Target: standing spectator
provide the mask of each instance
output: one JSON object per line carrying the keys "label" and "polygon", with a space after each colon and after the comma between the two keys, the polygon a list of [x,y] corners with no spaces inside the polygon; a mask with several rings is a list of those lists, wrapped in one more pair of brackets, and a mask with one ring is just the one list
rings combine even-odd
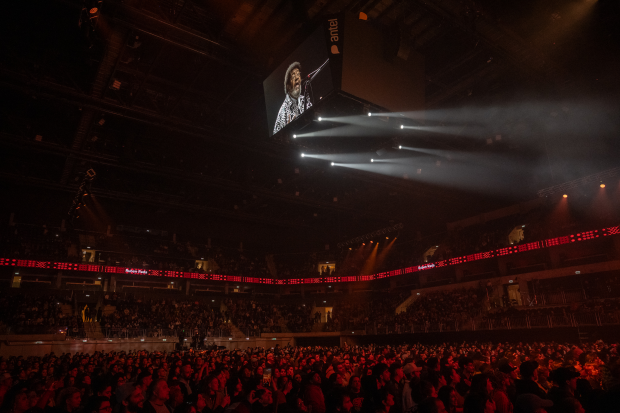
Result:
{"label": "standing spectator", "polygon": [[120,413],[139,413],[143,409],[144,405],[144,398],[141,387],[133,383],[128,383],[116,389],[116,397],[117,401],[121,404],[122,408]]}
{"label": "standing spectator", "polygon": [[166,404],[168,402],[170,391],[166,380],[160,378],[152,382],[152,383],[147,393],[149,397],[147,402],[144,403],[143,413],[173,413]]}
{"label": "standing spectator", "polygon": [[273,413],[273,398],[271,390],[263,388],[256,391],[256,395],[257,401],[253,404],[252,413]]}
{"label": "standing spectator", "polygon": [[389,413],[391,409],[394,405],[394,397],[386,388],[382,388],[378,393],[375,401],[376,407],[376,413]]}
{"label": "standing spectator", "polygon": [[312,407],[312,413],[325,413],[325,400],[323,392],[320,386],[321,384],[321,377],[320,373],[315,371],[311,373],[309,379],[309,383],[306,388],[304,396],[304,404]]}
{"label": "standing spectator", "polygon": [[506,376],[500,372],[494,376],[490,378],[493,389],[491,397],[495,403],[497,413],[513,413],[513,405],[509,398],[507,394],[507,387],[510,383]]}
{"label": "standing spectator", "polygon": [[539,366],[537,362],[532,360],[522,362],[519,367],[521,378],[515,381],[516,397],[527,393],[534,394],[541,398],[541,399],[546,398],[546,392],[541,388],[537,382],[538,378],[538,368]]}
{"label": "standing spectator", "polygon": [[181,376],[178,381],[181,385],[181,388],[185,396],[191,395],[192,393],[191,379],[193,371],[191,364],[186,362],[181,368]]}
{"label": "standing spectator", "polygon": [[574,396],[577,385],[577,379],[580,375],[580,374],[566,367],[561,367],[555,370],[551,376],[552,381],[556,383],[557,387],[551,388],[548,394],[548,398],[553,401],[554,405],[559,406],[562,400],[568,398],[573,398]]}
{"label": "standing spectator", "polygon": [[442,401],[444,406],[447,413],[462,413],[463,409],[458,407],[458,394],[455,389],[451,386],[443,386],[439,391],[438,395],[438,399]]}
{"label": "standing spectator", "polygon": [[207,378],[205,382],[206,388],[203,392],[206,396],[205,398],[206,406],[203,412],[211,413],[214,412],[222,412],[226,406],[230,403],[230,397],[220,390],[220,382],[218,376],[212,375]]}
{"label": "standing spectator", "polygon": [[59,409],[60,413],[74,413],[79,411],[81,403],[81,390],[75,387],[70,387],[61,391],[57,404]]}

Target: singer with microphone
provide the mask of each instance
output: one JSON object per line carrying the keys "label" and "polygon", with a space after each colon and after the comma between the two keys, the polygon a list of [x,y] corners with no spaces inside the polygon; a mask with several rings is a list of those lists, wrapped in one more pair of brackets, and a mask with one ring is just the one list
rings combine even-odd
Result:
{"label": "singer with microphone", "polygon": [[285,99],[279,111],[274,128],[274,134],[283,128],[289,123],[295,119],[307,109],[311,107],[312,103],[310,98],[306,93],[302,94],[302,87],[301,66],[299,62],[293,62],[288,68],[286,72],[284,81]]}

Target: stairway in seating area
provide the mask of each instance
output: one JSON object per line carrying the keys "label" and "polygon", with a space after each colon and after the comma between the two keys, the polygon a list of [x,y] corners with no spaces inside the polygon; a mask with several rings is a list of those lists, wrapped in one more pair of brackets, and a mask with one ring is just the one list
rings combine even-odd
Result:
{"label": "stairway in seating area", "polygon": [[419,297],[416,295],[411,294],[411,295],[407,297],[404,301],[397,306],[395,310],[395,314],[398,314],[407,310],[407,308]]}
{"label": "stairway in seating area", "polygon": [[322,323],[323,322],[319,323],[315,323],[312,328],[312,332],[323,332],[325,327],[327,323]]}
{"label": "stairway in seating area", "polygon": [[280,317],[277,321],[277,325],[280,326],[281,332],[284,333],[290,333],[290,330],[289,330],[284,317]]}
{"label": "stairway in seating area", "polygon": [[232,334],[233,339],[234,338],[245,338],[247,337],[245,333],[243,332],[232,323],[229,322],[228,324]]}
{"label": "stairway in seating area", "polygon": [[98,339],[104,339],[105,337],[98,322],[84,322],[84,327],[85,333],[87,338],[100,340]]}

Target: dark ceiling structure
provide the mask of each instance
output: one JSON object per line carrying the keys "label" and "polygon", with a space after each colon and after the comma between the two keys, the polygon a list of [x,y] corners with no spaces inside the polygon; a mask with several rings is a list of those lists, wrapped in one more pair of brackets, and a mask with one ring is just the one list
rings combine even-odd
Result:
{"label": "dark ceiling structure", "polygon": [[[439,230],[447,222],[534,197],[536,189],[556,183],[550,176],[535,176],[530,193],[499,195],[446,187],[353,170],[337,170],[324,163],[302,162],[296,147],[268,140],[262,88],[264,78],[317,27],[320,15],[339,12],[365,13],[375,26],[399,32],[401,39],[425,58],[427,109],[440,109],[500,100],[528,90],[560,97],[583,92],[613,96],[618,92],[618,37],[611,30],[619,24],[617,1],[536,1],[310,0],[51,0],[12,4],[13,12],[3,14],[0,74],[1,108],[0,142],[1,150],[0,182],[9,198],[2,211],[22,213],[23,219],[60,222],[84,172],[92,168],[98,173],[91,190],[106,211],[108,223],[131,224],[182,231],[191,227],[196,235],[264,241],[272,248],[318,248],[400,222],[408,229],[427,233]],[[438,143],[438,147],[479,152],[491,156],[513,150],[515,145],[490,146],[454,134]],[[581,3],[591,3],[587,17],[569,26],[564,25]],[[89,15],[92,6],[98,8],[96,16]],[[539,153],[522,156],[545,157]]]}

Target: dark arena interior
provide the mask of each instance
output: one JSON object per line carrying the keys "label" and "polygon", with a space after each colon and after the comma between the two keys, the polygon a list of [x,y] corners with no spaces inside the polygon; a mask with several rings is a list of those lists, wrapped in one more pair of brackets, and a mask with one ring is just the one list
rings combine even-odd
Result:
{"label": "dark arena interior", "polygon": [[3,3],[0,30],[0,375],[0,413],[619,413],[620,409],[620,6],[619,0],[23,0]]}

